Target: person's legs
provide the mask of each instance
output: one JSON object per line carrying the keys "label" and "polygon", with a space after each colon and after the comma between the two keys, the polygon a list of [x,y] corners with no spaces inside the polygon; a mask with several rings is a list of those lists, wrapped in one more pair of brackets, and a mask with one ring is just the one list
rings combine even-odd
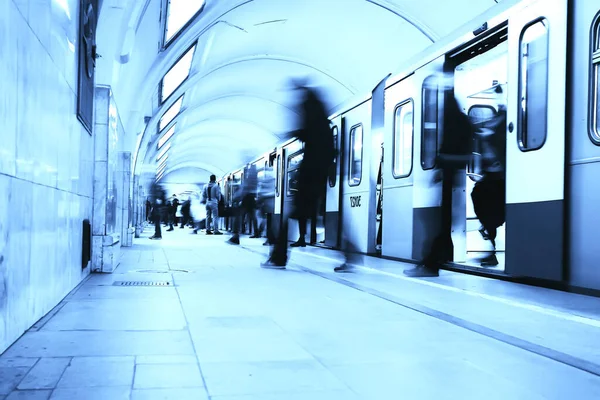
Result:
{"label": "person's legs", "polygon": [[233,224],[232,228],[233,234],[230,238],[226,243],[230,244],[239,245],[240,243],[239,239],[239,235],[241,228],[241,217],[242,211],[241,207],[232,207],[233,220]]}
{"label": "person's legs", "polygon": [[405,275],[413,277],[432,277],[439,276],[439,269],[442,264],[452,259],[452,241],[451,237],[452,219],[452,189],[454,177],[454,169],[445,167],[442,171],[443,176],[442,189],[442,197],[440,226],[440,230],[432,242],[429,250],[419,266],[404,271]]}
{"label": "person's legs", "polygon": [[217,235],[221,235],[222,234],[219,229],[219,220],[218,207],[218,203],[212,203],[210,204],[213,223],[213,233]]}
{"label": "person's legs", "polygon": [[360,262],[360,256],[358,252],[358,248],[354,244],[347,234],[347,231],[342,231],[342,247],[344,254],[344,263],[339,266],[334,268],[334,272],[343,273],[348,272],[352,272],[357,264]]}
{"label": "person's legs", "polygon": [[205,207],[206,211],[206,223],[205,221],[206,227],[206,234],[209,235],[213,234],[212,230],[211,229],[211,225],[213,217],[212,210],[209,203],[207,203]]}
{"label": "person's legs", "polygon": [[161,233],[160,219],[159,218],[155,218],[154,220],[155,230],[155,234],[149,239],[161,239],[162,236]]}
{"label": "person's legs", "polygon": [[288,230],[288,222],[287,218],[284,218],[275,242],[275,244],[272,249],[268,260],[260,265],[265,268],[284,268],[287,262]]}

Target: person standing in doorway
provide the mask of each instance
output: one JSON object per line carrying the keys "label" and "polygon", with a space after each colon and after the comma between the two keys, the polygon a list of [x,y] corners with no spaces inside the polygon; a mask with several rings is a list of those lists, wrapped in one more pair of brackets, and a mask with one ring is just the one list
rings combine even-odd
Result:
{"label": "person standing in doorway", "polygon": [[452,259],[452,251],[453,247],[451,235],[452,223],[452,193],[454,178],[458,171],[465,168],[471,157],[471,146],[473,135],[473,128],[466,114],[462,112],[458,103],[454,96],[453,88],[445,89],[444,127],[442,144],[436,160],[436,166],[442,181],[442,197],[440,227],[439,232],[433,240],[427,253],[419,266],[404,271],[405,275],[412,277],[434,277],[439,276],[439,270],[442,264]]}

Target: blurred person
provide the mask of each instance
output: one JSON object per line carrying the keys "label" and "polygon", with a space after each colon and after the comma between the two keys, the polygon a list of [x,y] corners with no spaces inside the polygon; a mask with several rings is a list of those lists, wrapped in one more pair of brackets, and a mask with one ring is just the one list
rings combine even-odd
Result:
{"label": "blurred person", "polygon": [[154,203],[151,212],[151,217],[154,222],[155,228],[155,234],[148,239],[154,240],[158,240],[162,239],[161,226],[160,227],[161,220],[162,208],[163,208],[161,199],[157,198]]}
{"label": "blurred person", "polygon": [[250,228],[252,228],[252,234],[249,238],[259,238],[260,236],[258,230],[258,222],[256,213],[257,211],[257,202],[256,200],[258,188],[258,178],[256,165],[251,164],[247,169],[244,175],[245,194],[244,195],[242,201],[243,214],[248,225],[248,232],[250,232]]}
{"label": "blurred person", "polygon": [[505,194],[506,190],[505,177],[506,151],[506,108],[502,99],[503,89],[497,85],[496,92],[499,96],[498,112],[494,117],[480,124],[475,133],[482,147],[482,178],[476,182],[471,194],[475,213],[482,225],[480,232],[485,240],[489,240],[493,248],[492,253],[480,260],[482,267],[499,265],[496,255],[496,243],[497,229],[505,223]]}
{"label": "blurred person", "polygon": [[202,203],[205,204],[206,212],[206,234],[209,235],[215,234],[216,235],[222,235],[218,228],[219,220],[218,206],[222,196],[219,185],[216,182],[216,177],[214,174],[210,176],[210,182],[204,186],[202,193]]}
{"label": "blurred person", "polygon": [[183,202],[181,206],[181,210],[182,218],[180,226],[181,230],[182,229],[187,225],[188,225],[191,219],[191,198],[192,200],[191,196],[188,196],[188,199]]}
{"label": "blurred person", "polygon": [[474,130],[466,114],[461,109],[454,95],[453,87],[445,87],[444,125],[443,136],[439,153],[436,159],[437,179],[442,181],[442,197],[440,225],[439,232],[433,240],[424,258],[417,267],[403,271],[405,275],[412,277],[434,277],[439,276],[439,269],[446,262],[452,260],[453,245],[451,236],[452,222],[452,192],[454,178],[457,172],[463,170],[471,158],[471,146]]}
{"label": "blurred person", "polygon": [[[304,221],[317,214],[319,200],[325,191],[329,168],[335,157],[335,151],[333,139],[333,135],[325,106],[320,94],[313,88],[307,86],[306,81],[292,80],[292,84],[295,90],[300,96],[300,129],[292,132],[288,136],[295,137],[304,143],[304,155],[298,170],[297,178],[298,182],[297,191],[294,197],[294,206],[290,217],[299,221],[301,227]],[[285,268],[288,258],[288,220],[284,217],[276,242],[267,261],[260,265],[265,268]]]}
{"label": "blurred person", "polygon": [[274,209],[275,195],[275,178],[273,166],[266,167],[262,178],[258,180],[257,201],[257,205],[258,211],[261,215],[261,223],[259,227],[259,234],[264,231],[267,239],[263,244],[264,245],[275,244],[276,241],[275,236],[272,231],[272,213]]}
{"label": "blurred person", "polygon": [[[240,244],[239,236],[242,228],[242,219],[244,215],[244,206],[248,203],[244,201],[252,188],[252,180],[244,179],[238,189],[233,191],[230,211],[232,218],[232,224],[231,228],[232,232],[232,236],[226,241],[227,244],[236,245]],[[249,171],[249,164],[243,170],[244,177],[246,177]]]}

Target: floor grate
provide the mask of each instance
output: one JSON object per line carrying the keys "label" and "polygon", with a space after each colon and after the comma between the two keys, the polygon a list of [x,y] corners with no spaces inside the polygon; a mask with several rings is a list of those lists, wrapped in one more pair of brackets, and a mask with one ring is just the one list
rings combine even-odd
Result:
{"label": "floor grate", "polygon": [[146,281],[115,281],[114,283],[113,281],[113,286],[173,286],[170,282],[164,281],[160,282]]}

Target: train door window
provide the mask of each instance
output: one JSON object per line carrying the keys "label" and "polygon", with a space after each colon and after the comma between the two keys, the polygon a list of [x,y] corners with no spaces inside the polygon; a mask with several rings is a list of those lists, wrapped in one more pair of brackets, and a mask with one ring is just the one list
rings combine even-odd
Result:
{"label": "train door window", "polygon": [[360,184],[362,177],[362,169],[363,147],[363,129],[362,125],[357,125],[350,130],[350,153],[349,176],[349,186],[357,186]]}
{"label": "train door window", "polygon": [[422,106],[423,110],[421,158],[422,169],[426,170],[431,169],[435,166],[435,161],[437,156],[438,144],[438,86],[436,78],[432,76],[427,78],[423,83],[422,94]]}
{"label": "train door window", "polygon": [[[329,185],[330,187],[334,187],[336,185],[338,160],[339,155],[336,155],[334,159],[333,163],[330,168],[329,175]],[[337,153],[338,147],[338,127],[334,126],[332,129],[333,134],[334,148]]]}
{"label": "train door window", "polygon": [[592,140],[597,144],[600,144],[600,14],[598,14],[592,26],[592,49],[591,64],[592,68],[591,73],[591,91],[590,95],[591,103],[590,111],[591,133]]}
{"label": "train door window", "polygon": [[519,145],[522,151],[528,151],[540,149],[546,140],[547,124],[548,66],[548,22],[544,18],[526,26],[521,34],[520,45],[520,76],[519,83],[520,91],[519,126],[518,135]]}
{"label": "train door window", "polygon": [[281,155],[278,155],[277,158],[277,168],[275,176],[276,176],[276,196],[279,196],[280,194],[280,183],[281,159]]}
{"label": "train door window", "polygon": [[397,106],[395,113],[394,125],[393,166],[393,174],[394,178],[399,178],[408,177],[411,173],[412,169],[413,147],[413,102],[412,99]]}
{"label": "train door window", "polygon": [[287,163],[287,195],[290,196],[294,194],[298,191],[298,174],[300,165],[303,159],[303,152],[299,152],[289,156]]}

